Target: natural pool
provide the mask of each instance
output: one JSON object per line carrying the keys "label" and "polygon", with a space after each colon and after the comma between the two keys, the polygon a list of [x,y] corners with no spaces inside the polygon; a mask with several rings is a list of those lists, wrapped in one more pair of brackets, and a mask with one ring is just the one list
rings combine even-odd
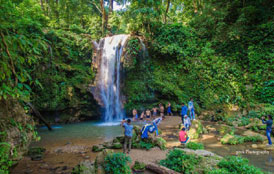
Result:
{"label": "natural pool", "polygon": [[[92,145],[101,143],[110,140],[114,137],[119,136],[123,134],[123,129],[120,125],[120,122],[109,123],[107,124],[100,122],[81,122],[83,123],[78,123],[61,125],[53,126],[53,131],[48,131],[46,127],[41,127],[38,129],[39,135],[42,139],[38,142],[33,142],[31,146],[38,146],[45,147],[49,151],[53,151],[57,148],[62,148],[68,145],[80,145],[87,146],[91,147]],[[234,155],[240,154],[244,157],[249,159],[250,163],[262,169],[271,173],[274,173],[274,160],[273,162],[274,153],[270,151],[264,152],[264,154],[252,154],[255,151],[260,151],[263,153],[263,150],[255,149],[251,149],[251,144],[241,145],[222,145],[217,139],[214,135],[205,135],[203,139],[199,140],[201,142],[205,145],[205,149],[213,152],[221,156]],[[80,158],[76,155],[63,153],[61,154],[48,154],[46,160],[47,161],[51,161],[54,163],[58,163],[61,161],[65,161],[72,166],[78,163]],[[89,152],[90,159],[95,159],[96,153]]]}

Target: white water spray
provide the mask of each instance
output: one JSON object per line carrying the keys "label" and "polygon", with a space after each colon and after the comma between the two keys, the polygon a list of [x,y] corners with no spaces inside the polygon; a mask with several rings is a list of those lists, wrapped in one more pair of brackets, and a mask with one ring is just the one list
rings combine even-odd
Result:
{"label": "white water spray", "polygon": [[103,102],[105,110],[104,115],[104,121],[109,122],[122,119],[123,115],[122,110],[122,106],[120,98],[120,63],[124,45],[125,45],[127,39],[128,39],[129,35],[114,35],[116,36],[107,37],[101,40],[100,42],[104,41],[104,44],[102,52],[101,63],[99,69],[99,82],[100,92],[101,98]]}

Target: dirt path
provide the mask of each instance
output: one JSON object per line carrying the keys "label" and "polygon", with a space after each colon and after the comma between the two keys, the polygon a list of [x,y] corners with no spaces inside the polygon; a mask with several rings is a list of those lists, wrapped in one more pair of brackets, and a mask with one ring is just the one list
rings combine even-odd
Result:
{"label": "dirt path", "polygon": [[161,160],[166,158],[166,153],[167,155],[168,150],[164,150],[164,151],[159,149],[158,147],[155,147],[151,149],[147,151],[147,150],[136,149],[132,149],[132,150],[129,155],[131,157],[133,165],[135,160],[136,161],[137,161],[145,163],[156,162],[160,161]]}

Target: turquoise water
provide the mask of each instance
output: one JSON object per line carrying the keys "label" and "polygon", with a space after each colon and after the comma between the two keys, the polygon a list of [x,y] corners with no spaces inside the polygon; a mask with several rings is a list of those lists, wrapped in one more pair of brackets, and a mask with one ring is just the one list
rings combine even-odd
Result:
{"label": "turquoise water", "polygon": [[45,126],[38,128],[38,133],[41,138],[42,139],[38,142],[34,142],[32,146],[40,146],[49,147],[67,144],[69,143],[74,144],[94,144],[109,140],[113,138],[114,137],[122,135],[124,129],[120,126],[120,122],[107,123],[97,122],[82,122],[80,123],[69,124],[59,125],[52,125],[53,131],[49,131]]}

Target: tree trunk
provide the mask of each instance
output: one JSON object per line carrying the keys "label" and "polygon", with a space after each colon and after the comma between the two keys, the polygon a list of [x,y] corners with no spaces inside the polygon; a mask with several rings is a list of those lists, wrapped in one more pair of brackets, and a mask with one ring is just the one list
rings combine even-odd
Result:
{"label": "tree trunk", "polygon": [[150,163],[146,165],[146,168],[158,174],[179,174],[179,173],[173,170],[167,168],[163,166],[161,166],[157,164],[153,163]]}
{"label": "tree trunk", "polygon": [[170,0],[167,0],[167,5],[166,10],[164,16],[164,24],[166,24],[167,18],[166,20],[169,9],[170,5]]}
{"label": "tree trunk", "polygon": [[44,6],[43,0],[40,0],[40,2],[41,8],[43,12],[45,11]]}
{"label": "tree trunk", "polygon": [[100,0],[100,3],[102,11],[102,36],[106,35],[105,34],[105,30],[107,25],[107,17],[106,12],[104,6],[104,0]]}
{"label": "tree trunk", "polygon": [[113,11],[113,0],[110,0],[109,5],[109,13],[112,13]]}
{"label": "tree trunk", "polygon": [[52,129],[50,125],[42,116],[38,110],[36,110],[36,109],[31,103],[27,102],[25,103],[30,106],[30,107],[33,111],[35,114],[34,115],[45,124],[45,125],[49,128],[47,129],[51,131]]}

